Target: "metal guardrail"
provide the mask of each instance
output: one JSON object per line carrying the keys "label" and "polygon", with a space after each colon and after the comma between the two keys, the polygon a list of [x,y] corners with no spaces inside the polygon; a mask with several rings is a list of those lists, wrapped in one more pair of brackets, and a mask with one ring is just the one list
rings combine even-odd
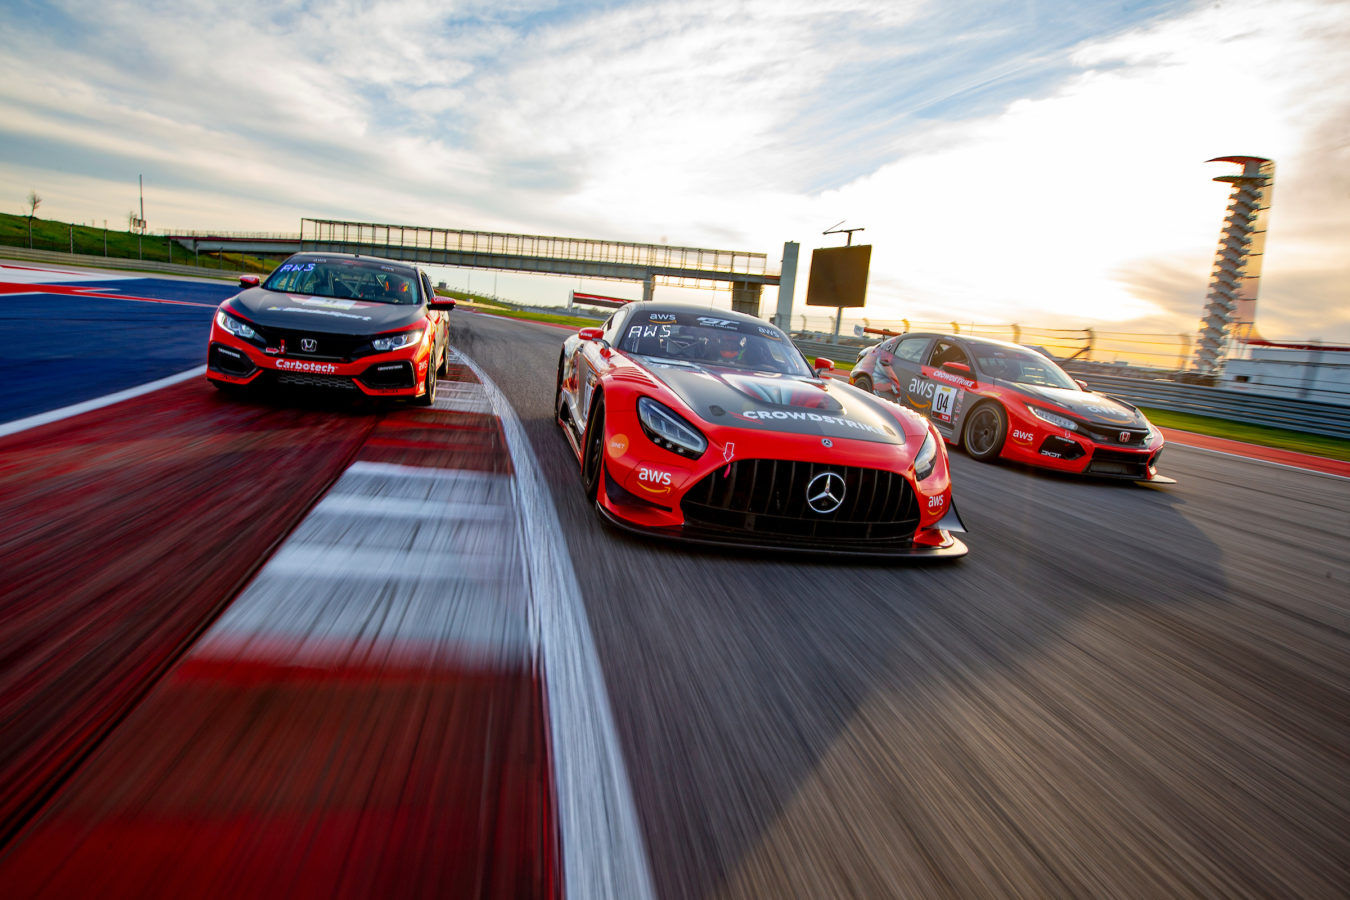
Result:
{"label": "metal guardrail", "polygon": [[[1092,390],[1117,397],[1135,405],[1272,427],[1342,439],[1350,439],[1350,406],[1257,394],[1248,390],[1236,390],[1157,379],[1101,374],[1097,372],[1074,372],[1070,372],[1085,381]],[[860,346],[796,339],[796,344],[810,360],[821,356],[837,361],[854,362]]]}
{"label": "metal guardrail", "polygon": [[95,268],[103,268],[182,275],[229,280],[237,280],[241,274],[250,274],[240,270],[218,269],[163,262],[139,260],[121,257],[107,257],[99,255],[74,254],[55,251],[34,250],[8,246],[0,246],[0,258],[27,261],[46,262]]}
{"label": "metal guardrail", "polygon": [[1273,427],[1350,440],[1350,407],[1282,397],[1266,396],[1249,392],[1169,381],[1095,374],[1082,376],[1091,389],[1123,399],[1136,405]]}

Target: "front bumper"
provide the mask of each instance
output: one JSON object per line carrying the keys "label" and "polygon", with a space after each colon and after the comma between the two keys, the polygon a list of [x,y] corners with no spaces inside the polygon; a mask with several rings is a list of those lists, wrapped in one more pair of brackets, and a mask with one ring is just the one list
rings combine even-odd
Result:
{"label": "front bumper", "polygon": [[218,383],[246,386],[262,383],[281,386],[308,387],[351,392],[370,397],[412,398],[422,394],[431,354],[425,342],[409,348],[367,356],[348,362],[337,360],[308,358],[291,354],[269,354],[213,325],[207,356],[207,378]]}

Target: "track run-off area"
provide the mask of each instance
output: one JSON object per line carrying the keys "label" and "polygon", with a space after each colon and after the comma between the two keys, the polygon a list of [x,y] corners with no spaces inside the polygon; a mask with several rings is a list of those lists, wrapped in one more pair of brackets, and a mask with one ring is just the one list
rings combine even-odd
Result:
{"label": "track run-off area", "polygon": [[430,409],[358,404],[300,395],[228,399],[200,378],[210,317],[229,283],[0,266],[0,366],[12,388],[0,404],[0,881],[6,896],[285,895],[540,897],[1343,896],[1350,892],[1350,479],[1228,449],[1168,443],[1160,468],[1176,485],[1106,484],[975,462],[953,448],[954,489],[971,554],[953,565],[896,565],[674,547],[608,530],[583,499],[575,458],[553,420],[554,376],[563,330],[458,310],[451,315],[454,358]]}

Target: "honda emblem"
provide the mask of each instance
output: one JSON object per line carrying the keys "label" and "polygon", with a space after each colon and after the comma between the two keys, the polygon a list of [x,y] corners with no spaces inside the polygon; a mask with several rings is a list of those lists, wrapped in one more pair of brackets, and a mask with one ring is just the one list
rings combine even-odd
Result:
{"label": "honda emblem", "polygon": [[304,352],[315,352],[317,349],[317,340],[312,338],[301,338],[301,347]]}

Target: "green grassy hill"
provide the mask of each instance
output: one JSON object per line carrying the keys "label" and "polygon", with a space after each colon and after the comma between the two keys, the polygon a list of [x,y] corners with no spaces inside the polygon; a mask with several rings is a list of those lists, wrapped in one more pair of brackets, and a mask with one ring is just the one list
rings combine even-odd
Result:
{"label": "green grassy hill", "polygon": [[193,265],[203,268],[266,273],[276,266],[281,260],[236,253],[195,255],[190,251],[162,236],[150,235],[139,236],[129,231],[36,218],[32,219],[31,238],[28,217],[0,212],[0,246],[8,246],[127,259]]}

